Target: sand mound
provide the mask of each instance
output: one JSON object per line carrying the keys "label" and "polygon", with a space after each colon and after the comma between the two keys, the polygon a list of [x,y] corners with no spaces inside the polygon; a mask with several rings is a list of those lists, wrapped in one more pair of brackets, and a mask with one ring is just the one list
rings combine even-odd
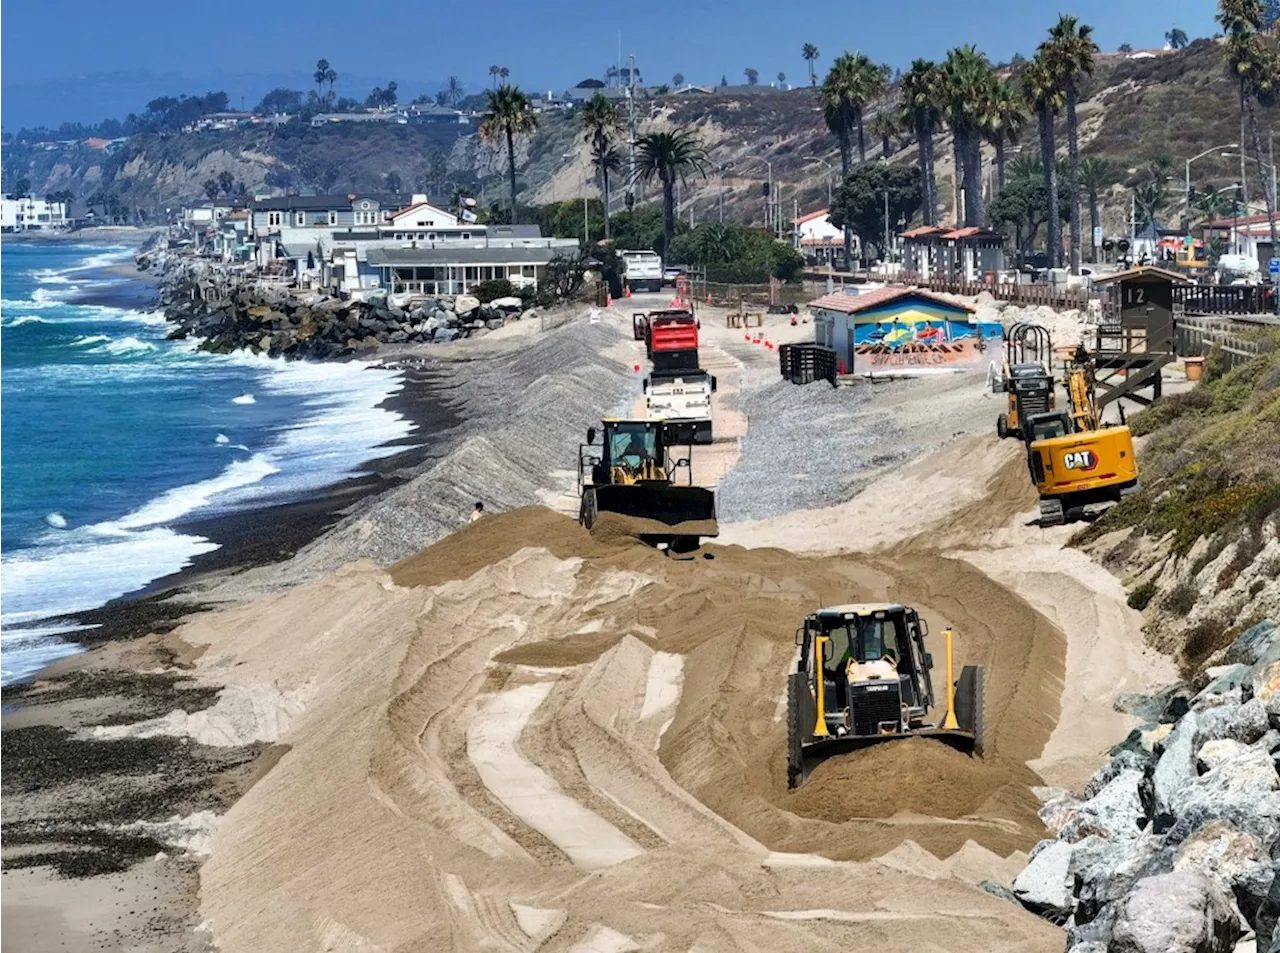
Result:
{"label": "sand mound", "polygon": [[[1031,847],[1042,831],[1025,784],[1038,780],[1019,761],[1039,754],[1055,721],[1062,648],[1060,636],[1029,608],[965,563],[930,556],[806,558],[776,550],[709,546],[710,559],[674,560],[645,547],[602,544],[565,516],[532,507],[481,520],[384,574],[365,567],[244,609],[203,616],[200,643],[213,643],[199,663],[306,700],[280,738],[291,750],[224,818],[202,877],[203,910],[227,953],[330,944],[349,949],[529,947],[528,936],[558,922],[557,949],[605,938],[659,948],[918,949],[944,934],[954,950],[1060,949],[1058,931],[951,876],[947,863],[962,866],[966,881],[999,856]],[[902,742],[828,762],[799,794],[785,789],[779,704],[798,620],[820,602],[883,598],[889,591],[921,608],[936,634],[948,620],[958,627],[962,657],[988,664],[990,760],[975,761],[930,742]],[[857,863],[910,843],[907,867]],[[993,853],[957,854],[968,840]],[[815,865],[794,853],[833,858]]]}

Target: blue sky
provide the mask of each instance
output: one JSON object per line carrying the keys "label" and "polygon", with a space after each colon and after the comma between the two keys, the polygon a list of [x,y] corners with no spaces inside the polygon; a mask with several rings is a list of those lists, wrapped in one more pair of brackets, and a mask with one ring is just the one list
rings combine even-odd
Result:
{"label": "blue sky", "polygon": [[[43,121],[96,118],[102,83],[123,82],[131,99],[153,93],[226,88],[236,103],[281,82],[307,89],[316,58],[327,57],[340,74],[339,93],[364,96],[372,85],[395,78],[404,94],[435,90],[444,77],[457,74],[470,89],[485,85],[490,63],[509,67],[512,81],[532,90],[560,89],[599,74],[618,57],[618,33],[621,29],[623,54],[634,53],[646,82],[666,82],[678,71],[692,82],[742,81],[744,67],[757,68],[764,83],[784,71],[792,84],[806,80],[800,45],[811,41],[821,49],[820,69],[843,49],[859,49],[900,69],[916,56],[941,57],[949,47],[972,41],[997,61],[1032,50],[1061,10],[1093,25],[1101,48],[1159,46],[1164,32],[1175,24],[1193,38],[1214,32],[1212,0],[1078,0],[1061,6],[1036,0],[919,0],[874,4],[861,0],[803,5],[772,0],[647,0],[641,3],[515,0],[413,2],[312,0],[296,5],[202,4],[168,0],[11,0],[5,4],[0,61],[7,129],[34,107],[60,112]],[[126,72],[131,76],[112,79],[100,75]],[[90,109],[85,117],[64,114]]]}

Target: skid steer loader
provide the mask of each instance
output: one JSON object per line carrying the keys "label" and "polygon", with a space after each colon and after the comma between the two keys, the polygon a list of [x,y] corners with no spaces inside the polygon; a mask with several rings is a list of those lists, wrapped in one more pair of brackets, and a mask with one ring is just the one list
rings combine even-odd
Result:
{"label": "skid steer loader", "polygon": [[1107,425],[1102,422],[1096,399],[1093,363],[1081,349],[1068,367],[1066,386],[1069,410],[1034,414],[1025,420],[1029,472],[1040,496],[1040,525],[1060,525],[1087,506],[1118,501],[1139,488],[1136,457],[1130,428],[1123,425]]}
{"label": "skid steer loader", "polygon": [[[966,665],[955,680],[952,630],[945,630],[946,679],[941,700],[935,700],[931,671],[934,660],[925,647],[927,624],[914,609],[899,604],[852,604],[821,609],[807,618],[796,636],[799,652],[787,686],[787,774],[789,787],[800,787],[817,765],[828,758],[882,742],[912,737],[932,737],[963,752],[983,755],[983,667]],[[940,702],[946,709],[941,718],[930,716]]]}
{"label": "skid steer loader", "polygon": [[993,393],[1008,393],[1008,409],[997,418],[997,435],[1002,439],[1010,437],[1023,438],[1023,423],[1031,414],[1051,412],[1055,407],[1054,384],[1049,363],[1053,354],[1050,333],[1043,326],[1020,322],[1007,329],[1004,334],[1004,357],[1001,375],[993,382]]}
{"label": "skid steer loader", "polygon": [[581,498],[579,522],[592,531],[607,513],[619,518],[608,520],[613,529],[620,529],[646,543],[678,553],[697,549],[701,538],[718,536],[714,491],[691,484],[679,485],[674,480],[675,471],[690,468],[689,456],[678,458],[671,451],[682,444],[690,451],[695,438],[694,421],[606,418],[601,422],[602,445],[596,447],[597,428],[588,428],[586,443],[579,446],[578,484]]}

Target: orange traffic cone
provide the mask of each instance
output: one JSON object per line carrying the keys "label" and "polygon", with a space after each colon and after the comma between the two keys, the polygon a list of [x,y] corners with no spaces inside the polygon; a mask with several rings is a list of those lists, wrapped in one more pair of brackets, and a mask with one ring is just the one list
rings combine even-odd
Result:
{"label": "orange traffic cone", "polygon": [[612,307],[612,300],[611,293],[607,292],[606,297],[606,307]]}
{"label": "orange traffic cone", "polygon": [[629,285],[624,285],[624,298],[630,298],[631,296]]}
{"label": "orange traffic cone", "polygon": [[707,306],[712,304],[712,297],[709,293],[706,297],[706,302]]}

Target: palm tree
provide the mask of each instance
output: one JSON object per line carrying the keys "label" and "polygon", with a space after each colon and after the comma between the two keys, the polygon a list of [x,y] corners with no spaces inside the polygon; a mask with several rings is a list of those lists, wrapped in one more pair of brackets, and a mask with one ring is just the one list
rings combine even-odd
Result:
{"label": "palm tree", "polygon": [[[1263,31],[1266,25],[1266,11],[1262,0],[1220,0],[1217,21],[1227,35],[1229,73],[1238,82],[1241,108],[1242,144],[1244,128],[1248,127],[1250,152],[1261,169],[1264,163],[1255,105],[1272,106],[1280,94],[1280,56],[1263,41]],[[1267,210],[1272,249],[1280,248],[1277,238],[1276,195],[1264,185],[1263,190]]]}
{"label": "palm tree", "polygon": [[1198,195],[1192,204],[1193,218],[1194,222],[1211,222],[1225,217],[1231,208],[1231,204],[1224,194],[1216,192],[1209,192]]}
{"label": "palm tree", "polygon": [[1070,228],[1071,232],[1070,267],[1073,274],[1079,274],[1082,244],[1080,206],[1079,155],[1077,109],[1080,81],[1093,74],[1093,54],[1099,50],[1092,36],[1092,27],[1080,24],[1076,17],[1060,15],[1059,21],[1049,30],[1048,53],[1054,64],[1054,70],[1065,94],[1068,152],[1068,176],[1070,195]]}
{"label": "palm tree", "polygon": [[607,241],[610,237],[610,214],[609,205],[611,192],[610,185],[610,175],[621,170],[626,155],[617,143],[611,140],[606,140],[602,143],[593,143],[591,149],[591,161],[601,175],[604,216],[604,237]]}
{"label": "palm tree", "polygon": [[784,86],[786,81],[786,76],[785,72],[780,71],[777,75],[777,80],[779,87]]}
{"label": "palm tree", "polygon": [[502,82],[502,83],[506,83],[507,79],[509,78],[510,72],[509,68],[503,66],[499,68],[499,76]]}
{"label": "palm tree", "polygon": [[1134,189],[1133,195],[1135,218],[1145,226],[1154,224],[1165,205],[1167,197],[1167,192],[1163,182],[1152,181],[1143,183]]}
{"label": "palm tree", "polygon": [[[1041,49],[1022,71],[1020,79],[1024,95],[1029,106],[1036,114],[1039,131],[1041,159],[1047,197],[1057,195],[1057,172],[1055,160],[1055,116],[1062,105],[1063,95],[1052,64]],[[1057,215],[1048,216],[1047,255],[1049,267],[1057,267],[1061,253],[1061,226]]]}
{"label": "palm tree", "polygon": [[1003,189],[1006,179],[1006,146],[1017,142],[1026,123],[1023,100],[1016,89],[1008,81],[995,77],[986,103],[987,109],[983,119],[983,134],[994,147],[997,172],[997,189]]}
{"label": "palm tree", "polygon": [[[953,133],[957,182],[963,182],[964,199],[963,221],[966,226],[980,225],[982,218],[981,168],[981,145],[984,117],[987,113],[995,74],[988,59],[970,44],[950,51],[942,69],[942,88],[945,118]],[[957,206],[957,219],[962,214]]]}
{"label": "palm tree", "polygon": [[447,100],[451,106],[456,107],[463,97],[464,93],[464,89],[458,77],[456,76],[450,76],[447,81],[445,92]]}
{"label": "palm tree", "polygon": [[880,139],[882,150],[882,158],[888,158],[893,152],[893,139],[901,130],[897,115],[893,110],[881,109],[870,122],[870,131],[873,136]]}
{"label": "palm tree", "polygon": [[585,140],[591,147],[592,160],[601,174],[602,179],[605,222],[605,237],[609,237],[609,173],[616,170],[622,154],[613,146],[612,140],[623,128],[622,120],[614,103],[598,91],[583,105],[580,121]]}
{"label": "palm tree", "polygon": [[802,48],[802,55],[807,65],[811,87],[816,86],[816,82],[815,63],[819,55],[819,50],[813,43],[805,43]]}
{"label": "palm tree", "polygon": [[1184,48],[1188,45],[1188,38],[1186,33],[1180,29],[1175,27],[1164,34],[1165,41],[1171,49],[1176,50]]}
{"label": "palm tree", "polygon": [[1091,260],[1097,262],[1098,248],[1093,238],[1096,234],[1100,223],[1099,206],[1099,196],[1102,190],[1114,182],[1116,177],[1113,169],[1106,160],[1098,156],[1085,156],[1080,161],[1079,171],[1081,184],[1089,199],[1090,214]]}
{"label": "palm tree", "polygon": [[497,78],[502,68],[495,64],[490,66],[488,70],[488,73],[491,79],[491,82],[496,90],[497,84]]}
{"label": "palm tree", "polygon": [[669,247],[675,230],[674,189],[677,181],[686,184],[689,177],[694,174],[705,177],[710,166],[707,152],[692,129],[681,128],[671,132],[652,132],[640,138],[636,143],[636,179],[648,183],[657,178],[661,185],[663,194],[664,232],[664,250]]}
{"label": "palm tree", "polygon": [[538,114],[533,111],[528,98],[518,87],[503,83],[494,90],[486,91],[487,107],[478,130],[480,138],[484,141],[494,143],[505,141],[507,152],[512,224],[517,224],[515,142],[516,137],[528,135],[535,131],[539,122]]}
{"label": "palm tree", "polygon": [[937,65],[925,59],[917,59],[903,76],[901,86],[904,124],[914,132],[919,145],[923,221],[927,225],[936,224],[938,198],[934,169],[933,136],[940,122],[939,95],[940,76]]}
{"label": "palm tree", "polygon": [[330,69],[330,65],[327,59],[322,58],[317,61],[313,78],[316,84],[317,90],[317,98],[321,98],[322,90],[324,85],[328,80]]}

